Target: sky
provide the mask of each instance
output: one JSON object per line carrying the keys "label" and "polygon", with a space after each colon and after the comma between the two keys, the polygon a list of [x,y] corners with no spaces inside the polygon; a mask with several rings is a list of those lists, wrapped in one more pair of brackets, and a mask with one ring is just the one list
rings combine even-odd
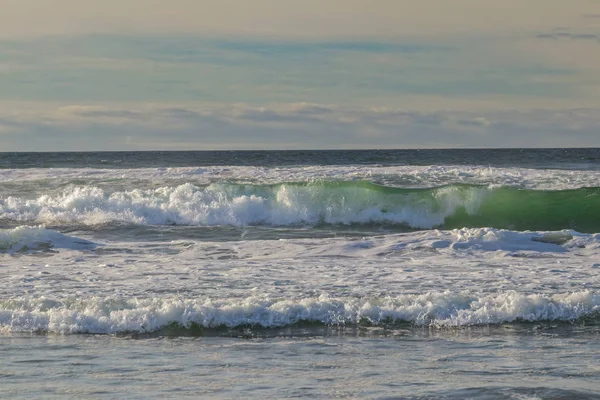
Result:
{"label": "sky", "polygon": [[498,3],[473,0],[179,0],[4,0],[0,17],[0,151],[163,150],[377,148],[518,147],[600,147],[600,0],[506,0]]}

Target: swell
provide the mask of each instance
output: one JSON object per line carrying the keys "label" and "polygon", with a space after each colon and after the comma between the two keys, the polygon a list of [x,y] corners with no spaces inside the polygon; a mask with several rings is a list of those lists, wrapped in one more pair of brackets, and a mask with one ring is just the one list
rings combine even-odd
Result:
{"label": "swell", "polygon": [[600,232],[600,187],[592,187],[564,190],[533,190],[502,186],[450,185],[433,188],[411,189],[383,186],[367,181],[317,181],[264,185],[217,183],[206,185],[184,184],[157,188],[111,191],[93,186],[70,186],[59,191],[34,198],[16,197],[0,197],[0,220],[33,223],[45,223],[98,225],[113,221],[149,225],[233,226],[265,225],[269,226],[363,224],[398,225],[416,229],[478,227],[490,227],[515,230],[541,230],[550,231],[568,229],[589,233]]}

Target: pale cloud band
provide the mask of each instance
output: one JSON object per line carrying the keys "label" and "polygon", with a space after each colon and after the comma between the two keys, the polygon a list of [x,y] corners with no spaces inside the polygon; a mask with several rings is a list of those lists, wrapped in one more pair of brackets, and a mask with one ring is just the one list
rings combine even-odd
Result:
{"label": "pale cloud band", "polygon": [[428,112],[383,108],[352,108],[334,105],[295,103],[284,103],[258,107],[245,104],[229,105],[217,104],[198,107],[166,105],[122,106],[67,106],[52,108],[26,110],[22,107],[0,114],[0,139],[4,144],[4,151],[14,151],[26,148],[31,151],[70,150],[147,150],[151,149],[176,150],[333,148],[366,148],[521,147],[583,147],[597,145],[600,122],[600,109],[542,110],[526,112],[511,111],[478,113],[441,111]]}

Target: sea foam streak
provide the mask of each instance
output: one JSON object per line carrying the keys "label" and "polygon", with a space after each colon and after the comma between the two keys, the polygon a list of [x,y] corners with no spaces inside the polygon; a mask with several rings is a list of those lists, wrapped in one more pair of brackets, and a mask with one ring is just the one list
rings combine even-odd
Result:
{"label": "sea foam streak", "polygon": [[325,296],[299,299],[274,299],[258,297],[213,300],[208,298],[194,299],[177,298],[171,299],[136,299],[102,298],[78,299],[18,298],[0,301],[0,330],[11,332],[93,333],[110,334],[122,332],[153,332],[174,323],[186,327],[199,326],[205,328],[255,326],[268,328],[288,326],[303,322],[319,323],[336,326],[369,325],[383,325],[401,322],[407,322],[422,326],[466,326],[509,323],[513,322],[572,321],[597,315],[600,310],[600,295],[589,291],[559,294],[526,294],[510,291],[502,293],[488,294],[443,292],[380,298],[330,298]]}
{"label": "sea foam streak", "polygon": [[425,189],[406,189],[377,185],[367,181],[318,181],[307,183],[286,183],[270,185],[253,185],[222,183],[199,186],[189,183],[152,189],[110,192],[94,186],[68,187],[56,194],[43,195],[33,199],[18,197],[0,198],[0,217],[23,222],[48,223],[80,223],[92,225],[115,221],[139,224],[216,226],[221,225],[245,226],[250,225],[271,225],[275,226],[329,224],[396,224],[419,229],[477,227],[491,227],[522,230],[549,230],[572,229],[582,232],[600,232],[600,188],[586,188],[558,191],[524,190],[508,187],[461,185],[454,185]]}

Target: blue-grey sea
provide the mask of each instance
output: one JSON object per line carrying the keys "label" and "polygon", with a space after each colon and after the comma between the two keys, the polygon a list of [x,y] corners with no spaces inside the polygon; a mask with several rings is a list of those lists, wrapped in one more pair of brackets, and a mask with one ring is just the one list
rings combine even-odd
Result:
{"label": "blue-grey sea", "polygon": [[502,399],[600,399],[600,149],[471,149],[437,150],[17,153],[0,153],[0,398],[89,399],[239,398]]}

